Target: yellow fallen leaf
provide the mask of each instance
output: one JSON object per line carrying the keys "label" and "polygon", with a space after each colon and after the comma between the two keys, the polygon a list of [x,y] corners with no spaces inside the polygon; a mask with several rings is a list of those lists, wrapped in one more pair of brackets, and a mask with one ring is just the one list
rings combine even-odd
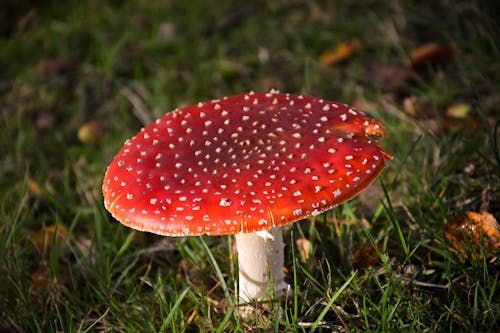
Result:
{"label": "yellow fallen leaf", "polygon": [[447,116],[458,119],[465,119],[469,115],[471,110],[472,110],[470,105],[465,103],[456,103],[449,106],[448,107],[446,113]]}
{"label": "yellow fallen leaf", "polygon": [[37,196],[42,194],[41,188],[38,182],[30,178],[27,183],[29,191],[29,193],[34,195]]}
{"label": "yellow fallen leaf", "polygon": [[78,131],[78,137],[81,142],[88,144],[92,144],[98,142],[102,136],[104,131],[104,127],[102,123],[98,121],[94,120],[86,123],[81,126]]}
{"label": "yellow fallen leaf", "polygon": [[335,49],[328,51],[322,54],[319,58],[319,62],[327,66],[332,66],[337,64],[347,59],[353,55],[360,47],[360,42],[356,39],[354,40],[340,43]]}

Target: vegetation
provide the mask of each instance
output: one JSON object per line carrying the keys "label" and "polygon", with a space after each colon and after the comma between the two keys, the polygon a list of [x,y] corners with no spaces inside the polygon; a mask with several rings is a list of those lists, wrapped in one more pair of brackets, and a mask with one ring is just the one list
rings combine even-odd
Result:
{"label": "vegetation", "polygon": [[[43,6],[34,1],[20,1],[0,9],[0,261],[0,332],[74,332],[281,331],[354,332],[361,331],[498,332],[500,328],[500,266],[494,228],[475,237],[450,237],[450,227],[469,212],[487,212],[500,219],[500,152],[499,148],[500,28],[494,5],[479,1],[435,1],[424,4],[414,1],[256,1],[245,4],[235,1],[137,1],[47,1]],[[384,122],[388,133],[381,143],[394,157],[378,182],[356,199],[318,217],[292,225],[285,236],[287,277],[295,292],[289,299],[259,306],[254,317],[243,319],[238,315],[236,294],[237,268],[231,237],[201,237],[169,238],[132,231],[116,222],[104,209],[100,189],[105,168],[122,144],[146,123],[179,106],[246,91],[268,91],[271,87],[288,92],[302,92],[355,105]]]}

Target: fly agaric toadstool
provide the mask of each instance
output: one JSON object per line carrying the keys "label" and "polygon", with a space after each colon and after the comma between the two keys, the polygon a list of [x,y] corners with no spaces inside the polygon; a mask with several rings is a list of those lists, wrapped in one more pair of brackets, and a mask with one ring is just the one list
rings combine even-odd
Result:
{"label": "fly agaric toadstool", "polygon": [[166,236],[211,235],[235,235],[239,261],[239,300],[245,303],[265,297],[265,292],[272,288],[278,295],[290,289],[284,278],[284,244],[280,227],[307,217],[317,215],[351,198],[369,185],[384,168],[384,158],[392,158],[377,145],[376,139],[384,135],[382,124],[347,105],[302,95],[281,94],[273,90],[268,93],[249,93],[226,97],[175,110],[142,129],[135,137],[127,141],[107,169],[102,187],[105,206],[118,221],[132,228]]}

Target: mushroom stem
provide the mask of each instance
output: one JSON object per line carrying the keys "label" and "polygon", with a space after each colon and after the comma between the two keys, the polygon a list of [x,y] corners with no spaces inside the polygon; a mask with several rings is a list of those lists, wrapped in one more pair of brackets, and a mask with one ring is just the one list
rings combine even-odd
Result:
{"label": "mushroom stem", "polygon": [[289,291],[289,286],[284,280],[284,245],[282,232],[282,228],[274,228],[265,232],[241,233],[235,235],[238,254],[239,270],[239,299],[242,304],[251,302],[253,300],[261,300],[274,295],[281,296]]}

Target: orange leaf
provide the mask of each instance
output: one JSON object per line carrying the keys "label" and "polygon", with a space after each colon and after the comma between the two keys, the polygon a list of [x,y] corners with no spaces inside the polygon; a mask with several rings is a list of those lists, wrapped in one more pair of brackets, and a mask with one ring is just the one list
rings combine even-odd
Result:
{"label": "orange leaf", "polygon": [[422,46],[412,51],[410,55],[409,64],[413,69],[419,69],[423,67],[428,64],[434,63],[443,62],[450,59],[454,52],[454,50],[451,46],[436,44],[438,43],[430,43]]}
{"label": "orange leaf", "polygon": [[444,227],[444,231],[447,238],[460,253],[461,255],[465,256],[466,254],[465,246],[469,245],[470,249],[475,251],[475,255],[479,258],[481,257],[480,251],[481,245],[485,248],[486,255],[490,255],[500,248],[500,228],[494,216],[487,212],[478,213],[470,211],[464,216],[458,217],[449,224]]}
{"label": "orange leaf", "polygon": [[186,322],[187,325],[189,325],[193,322],[195,318],[198,313],[198,308],[195,308],[192,312],[188,318]]}
{"label": "orange leaf", "polygon": [[352,41],[340,43],[334,50],[328,51],[322,54],[319,58],[319,62],[327,66],[332,66],[337,64],[347,59],[353,55],[360,47],[360,42],[357,40],[352,40]]}
{"label": "orange leaf", "polygon": [[[34,234],[31,238],[35,245],[37,249],[41,252],[45,249],[49,248],[51,245],[55,244],[58,246],[62,245],[68,233],[66,228],[59,224],[51,224],[53,225],[43,226],[41,230]],[[56,236],[58,237],[54,240]]]}

